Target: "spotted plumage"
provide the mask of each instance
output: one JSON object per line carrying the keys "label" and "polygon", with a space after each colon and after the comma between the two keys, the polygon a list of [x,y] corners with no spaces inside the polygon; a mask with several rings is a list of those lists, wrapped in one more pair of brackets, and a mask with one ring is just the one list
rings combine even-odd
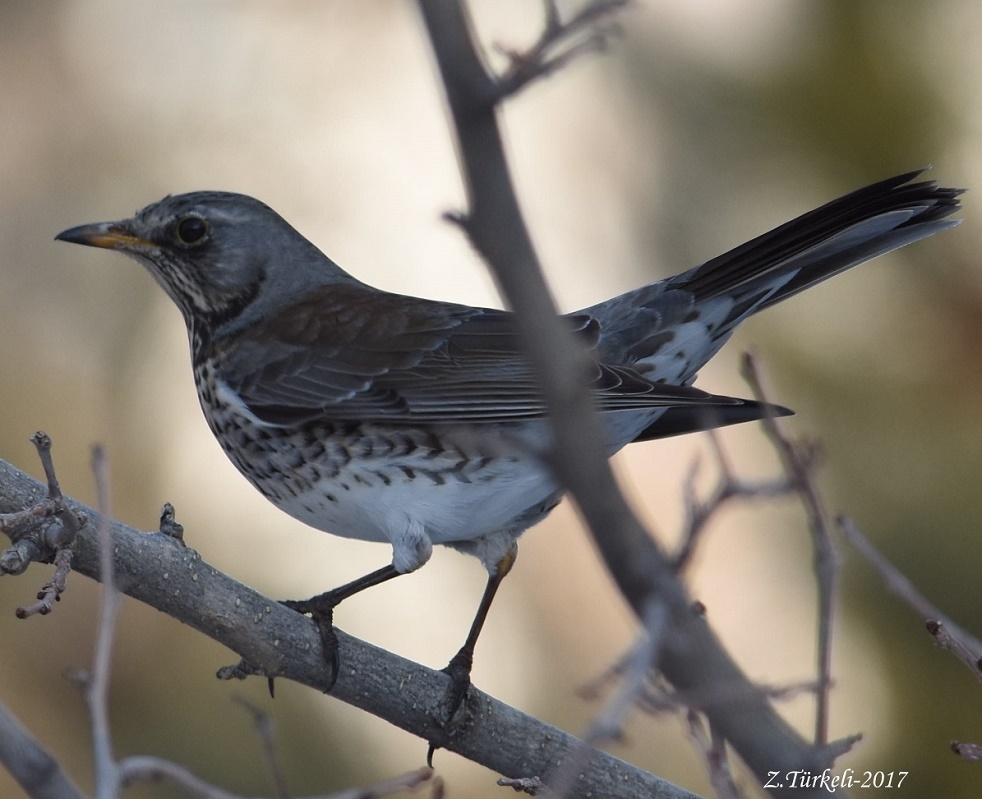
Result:
{"label": "spotted plumage", "polygon": [[[338,267],[266,205],[247,196],[218,192],[198,192],[165,198],[124,221],[77,227],[58,235],[61,240],[120,250],[140,262],[179,307],[188,328],[196,387],[209,426],[234,464],[269,500],[294,517],[329,533],[392,544],[392,565],[297,608],[321,612],[328,630],[334,604],[352,593],[425,564],[435,543],[455,547],[480,558],[492,576],[465,650],[472,647],[497,584],[511,566],[518,537],[548,513],[560,499],[559,487],[539,456],[550,441],[544,406],[510,313],[386,293],[362,283]],[[819,208],[702,265],[566,316],[567,325],[593,356],[592,392],[605,424],[608,456],[629,443],[760,418],[784,409],[707,393],[691,385],[699,371],[745,318],[868,259],[951,227],[959,191],[917,181],[916,171],[874,184]],[[469,651],[455,658],[469,667]]]}

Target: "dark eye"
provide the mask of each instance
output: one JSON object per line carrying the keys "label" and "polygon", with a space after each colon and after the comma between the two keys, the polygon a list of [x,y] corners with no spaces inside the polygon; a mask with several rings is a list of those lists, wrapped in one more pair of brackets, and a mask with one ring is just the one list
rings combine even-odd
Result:
{"label": "dark eye", "polygon": [[179,221],[176,226],[176,234],[180,243],[187,245],[192,245],[198,243],[204,239],[209,230],[209,224],[203,219],[196,216],[189,216]]}

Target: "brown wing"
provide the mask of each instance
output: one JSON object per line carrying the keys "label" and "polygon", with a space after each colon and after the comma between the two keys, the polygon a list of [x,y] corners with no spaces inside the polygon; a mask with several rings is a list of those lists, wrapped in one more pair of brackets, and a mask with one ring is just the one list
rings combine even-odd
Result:
{"label": "brown wing", "polygon": [[[258,418],[275,425],[314,419],[442,423],[491,423],[543,417],[544,408],[510,313],[388,294],[357,284],[329,286],[235,337],[234,349],[220,339],[214,343],[221,377]],[[740,401],[716,396],[691,388],[652,383],[625,365],[596,364],[594,388],[601,409],[735,404]],[[592,348],[599,337],[599,323],[587,314],[566,317],[572,329]]]}

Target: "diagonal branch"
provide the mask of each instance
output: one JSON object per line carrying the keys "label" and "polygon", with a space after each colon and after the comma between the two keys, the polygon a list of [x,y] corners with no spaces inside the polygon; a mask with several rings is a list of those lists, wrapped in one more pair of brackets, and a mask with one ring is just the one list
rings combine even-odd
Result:
{"label": "diagonal branch", "polygon": [[709,522],[726,504],[735,499],[774,498],[791,494],[797,489],[794,480],[787,477],[761,482],[748,482],[741,479],[735,474],[716,431],[711,430],[707,432],[720,476],[710,495],[701,501],[696,495],[695,482],[698,475],[699,459],[694,462],[683,488],[686,516],[677,551],[673,557],[674,568],[679,572],[684,570],[693,557],[698,543]]}
{"label": "diagonal branch", "polygon": [[862,533],[853,521],[846,517],[839,517],[839,528],[845,538],[881,576],[889,590],[900,598],[925,621],[926,629],[938,645],[950,651],[970,669],[975,677],[982,682],[982,642],[955,622],[919,592],[908,578],[897,569]]}
{"label": "diagonal branch", "polygon": [[[817,649],[819,691],[817,695],[815,727],[815,744],[822,745],[828,744],[829,708],[831,684],[833,622],[835,617],[839,571],[839,560],[832,533],[833,526],[829,511],[816,484],[815,467],[819,457],[819,450],[815,442],[793,441],[783,434],[776,418],[762,419],[763,430],[772,443],[803,504],[811,533],[818,594]],[[745,353],[743,357],[743,373],[757,399],[765,397],[759,364],[753,354]]]}
{"label": "diagonal branch", "polygon": [[706,710],[713,728],[728,740],[761,781],[772,771],[821,770],[831,762],[826,750],[810,747],[776,712],[766,699],[753,693],[750,683],[701,618],[691,610],[691,600],[673,573],[672,565],[624,501],[605,457],[602,431],[587,391],[588,358],[559,321],[512,186],[497,120],[497,82],[483,67],[463,4],[446,0],[418,0],[445,90],[456,134],[461,164],[470,209],[460,222],[493,272],[510,306],[517,314],[516,323],[554,426],[552,464],[561,483],[569,490],[587,522],[594,541],[618,587],[639,619],[655,597],[664,603],[669,617],[658,652],[658,667],[679,691],[693,691],[720,684],[747,686],[748,702],[719,704]]}
{"label": "diagonal branch", "polygon": [[[324,691],[326,679],[318,633],[311,621],[238,582],[202,560],[195,551],[167,533],[144,533],[109,519],[115,578],[119,591],[162,611],[208,636],[269,673]],[[331,695],[429,741],[442,731],[441,699],[445,690],[445,675],[338,631],[345,655],[343,667]],[[459,733],[445,747],[498,773],[515,778],[549,771],[585,745],[580,740],[472,688],[474,714],[463,720]],[[629,799],[660,797],[682,799],[690,794],[604,752],[591,750],[589,761],[579,773],[570,797],[600,796]],[[0,459],[0,514],[18,511],[47,501],[44,485]],[[100,549],[97,525],[82,526],[73,545],[73,570],[98,581]],[[65,497],[67,509],[97,519],[96,511]],[[27,623],[44,623],[37,618]]]}
{"label": "diagonal branch", "polygon": [[0,763],[6,766],[16,781],[31,799],[84,799],[84,796],[64,773],[55,759],[18,721],[4,706],[0,703]]}
{"label": "diagonal branch", "polygon": [[659,648],[657,666],[679,691],[694,691],[721,684],[747,686],[748,702],[715,705],[706,711],[713,728],[727,739],[761,781],[772,771],[821,770],[832,762],[828,750],[810,747],[776,712],[767,700],[752,692],[750,683],[699,615],[691,610],[691,600],[673,573],[672,565],[624,501],[604,455],[602,430],[586,389],[587,356],[560,323],[512,187],[496,114],[496,81],[483,67],[463,4],[446,0],[418,0],[444,85],[455,129],[470,212],[460,220],[475,247],[484,257],[517,316],[516,323],[553,422],[554,443],[551,462],[561,483],[569,490],[588,524],[594,541],[622,594],[639,619],[655,597],[664,602],[670,618]]}

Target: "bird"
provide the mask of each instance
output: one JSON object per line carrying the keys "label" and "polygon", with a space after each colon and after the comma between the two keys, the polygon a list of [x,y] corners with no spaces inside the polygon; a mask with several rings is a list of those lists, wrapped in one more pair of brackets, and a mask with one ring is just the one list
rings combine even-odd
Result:
{"label": "bird", "polygon": [[[351,595],[422,567],[438,544],[478,557],[489,573],[483,595],[465,642],[443,671],[450,675],[449,705],[451,717],[466,696],[475,647],[497,589],[516,561],[518,538],[559,504],[563,491],[543,456],[551,441],[547,412],[511,312],[395,294],[370,286],[343,270],[267,205],[244,194],[199,191],[167,197],[120,221],[82,225],[58,233],[57,240],[119,251],[139,262],[179,308],[187,328],[195,386],[207,424],[234,465],[275,506],[319,531],[392,545],[392,561],[373,572],[310,599],[285,603],[317,623],[332,686],[341,664],[333,622],[335,606]],[[869,185],[828,203],[703,264],[565,316],[565,323],[589,354],[593,368],[589,389],[603,424],[607,457],[629,444],[791,413],[782,406],[708,393],[692,385],[699,371],[746,318],[867,260],[952,227],[962,191],[920,179],[918,169]]]}

